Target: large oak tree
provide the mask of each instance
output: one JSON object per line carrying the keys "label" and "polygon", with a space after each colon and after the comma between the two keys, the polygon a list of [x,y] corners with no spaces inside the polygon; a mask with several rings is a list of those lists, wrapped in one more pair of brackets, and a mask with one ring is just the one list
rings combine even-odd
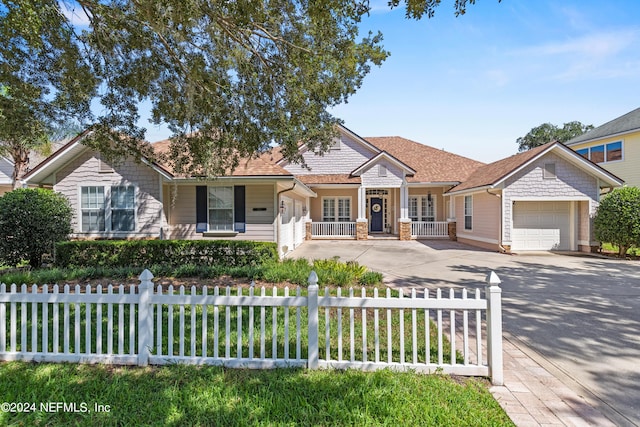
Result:
{"label": "large oak tree", "polygon": [[[0,141],[7,146],[21,136],[26,148],[46,138],[51,124],[70,117],[94,130],[86,141],[108,156],[131,154],[151,156],[138,123],[140,104],[150,105],[153,123],[167,125],[173,134],[169,160],[178,172],[211,176],[221,174],[237,165],[239,157],[255,155],[274,143],[280,145],[286,158],[299,161],[297,146],[304,142],[311,150],[322,151],[330,145],[338,119],[328,114],[328,108],[344,102],[359,88],[372,65],[380,65],[388,55],[381,45],[381,33],[359,34],[358,23],[370,11],[369,1],[337,0],[73,0],[2,0],[0,11],[0,86],[5,90],[0,95]],[[432,17],[440,0],[390,0],[389,7],[404,7],[408,18]],[[474,0],[455,0],[455,14],[462,14]],[[85,26],[74,26],[69,19],[73,15],[87,18]]]}

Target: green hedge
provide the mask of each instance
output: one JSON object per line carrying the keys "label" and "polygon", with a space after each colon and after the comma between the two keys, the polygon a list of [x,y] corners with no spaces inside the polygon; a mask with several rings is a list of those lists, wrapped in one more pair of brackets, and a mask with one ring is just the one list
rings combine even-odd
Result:
{"label": "green hedge", "polygon": [[60,267],[126,267],[130,266],[141,267],[153,265],[163,265],[178,266],[190,264],[212,266],[219,265],[239,267],[260,265],[278,259],[276,243],[264,242],[221,240],[202,241],[186,240],[157,240],[111,241],[77,241],[63,242],[56,244],[55,264]]}

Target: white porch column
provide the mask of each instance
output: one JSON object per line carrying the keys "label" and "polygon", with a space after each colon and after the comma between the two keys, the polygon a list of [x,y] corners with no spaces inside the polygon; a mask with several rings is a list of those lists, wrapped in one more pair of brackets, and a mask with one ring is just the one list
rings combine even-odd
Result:
{"label": "white porch column", "polygon": [[366,218],[366,190],[364,186],[362,186],[358,188],[358,219],[362,219]]}
{"label": "white porch column", "polygon": [[402,186],[400,188],[400,219],[404,219],[409,218],[408,213],[408,202],[409,198],[408,195],[408,187],[406,186],[406,182],[403,182]]}

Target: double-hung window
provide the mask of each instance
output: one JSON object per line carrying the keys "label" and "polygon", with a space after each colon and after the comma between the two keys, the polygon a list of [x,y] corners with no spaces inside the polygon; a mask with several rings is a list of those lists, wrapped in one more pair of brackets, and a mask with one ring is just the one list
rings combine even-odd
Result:
{"label": "double-hung window", "polygon": [[135,190],[133,186],[111,186],[111,231],[135,231]]}
{"label": "double-hung window", "polygon": [[464,197],[464,226],[465,230],[472,230],[473,203],[473,200],[471,195],[469,195]]}
{"label": "double-hung window", "polygon": [[87,186],[81,188],[81,232],[105,232],[105,194],[104,187],[100,186]]}
{"label": "double-hung window", "polygon": [[351,220],[351,199],[343,197],[337,197],[333,198],[323,198],[322,211],[323,222],[347,222]]}
{"label": "double-hung window", "polygon": [[234,216],[233,212],[234,190],[232,186],[216,186],[214,187],[209,187],[208,197],[209,203],[209,231],[234,231]]}
{"label": "double-hung window", "polygon": [[135,188],[131,186],[82,186],[80,192],[81,226],[81,232],[124,232],[135,231]]}

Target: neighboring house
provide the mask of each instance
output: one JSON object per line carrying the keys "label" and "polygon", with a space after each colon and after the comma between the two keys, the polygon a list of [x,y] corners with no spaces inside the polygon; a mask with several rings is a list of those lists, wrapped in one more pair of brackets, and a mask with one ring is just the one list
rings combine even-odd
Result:
{"label": "neighboring house", "polygon": [[[560,144],[550,144],[489,165],[399,137],[363,138],[340,126],[339,135],[328,152],[318,155],[300,146],[305,166],[290,163],[275,149],[257,158],[242,161],[234,173],[209,181],[176,175],[169,167],[147,161],[140,163],[127,160],[119,164],[106,164],[99,154],[82,145],[83,134],[63,147],[27,174],[24,179],[30,184],[48,185],[67,196],[76,210],[74,238],[112,238],[239,239],[277,242],[280,254],[285,254],[309,238],[353,238],[361,240],[380,235],[407,240],[414,238],[455,238],[468,243],[498,250],[552,249],[589,250],[592,245],[590,220],[595,210],[602,189],[622,185],[621,180]],[[158,152],[166,151],[168,141],[152,144]]]}
{"label": "neighboring house", "polygon": [[598,164],[614,174],[624,179],[627,185],[640,187],[640,107],[622,116],[608,122],[568,141],[565,144],[586,158]]}
{"label": "neighboring house", "polygon": [[0,195],[12,190],[12,178],[14,165],[12,161],[0,155]]}

